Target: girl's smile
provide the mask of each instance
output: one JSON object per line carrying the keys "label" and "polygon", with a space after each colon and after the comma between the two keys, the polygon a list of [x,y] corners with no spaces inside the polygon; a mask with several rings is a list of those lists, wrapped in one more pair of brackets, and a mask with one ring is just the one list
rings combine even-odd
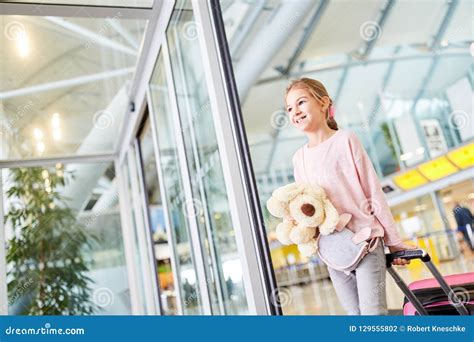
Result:
{"label": "girl's smile", "polygon": [[324,124],[323,120],[325,120],[324,115],[324,103],[321,104],[317,99],[312,96],[306,88],[296,88],[289,91],[286,99],[287,105],[287,111],[293,125],[298,129],[304,132],[307,131],[312,131]]}

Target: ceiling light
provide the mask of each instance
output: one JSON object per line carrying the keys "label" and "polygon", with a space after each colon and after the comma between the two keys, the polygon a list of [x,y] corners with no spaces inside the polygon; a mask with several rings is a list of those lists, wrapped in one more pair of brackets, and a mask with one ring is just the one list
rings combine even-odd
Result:
{"label": "ceiling light", "polygon": [[54,129],[53,132],[53,139],[56,140],[56,141],[61,139],[61,133],[59,129]]}
{"label": "ceiling light", "polygon": [[18,50],[21,58],[24,58],[28,56],[30,51],[28,38],[26,34],[26,31],[23,31],[18,34],[18,38],[16,40]]}
{"label": "ceiling light", "polygon": [[37,150],[39,153],[43,153],[45,149],[45,146],[43,142],[41,141],[37,143]]}
{"label": "ceiling light", "polygon": [[33,131],[34,138],[37,140],[41,140],[43,137],[43,133],[40,129],[36,128]]}
{"label": "ceiling light", "polygon": [[60,122],[60,117],[59,113],[54,113],[51,120],[53,129],[52,136],[53,134],[53,139],[56,140],[56,141],[61,139]]}
{"label": "ceiling light", "polygon": [[59,113],[54,113],[52,116],[52,127],[56,129],[58,129],[60,126],[60,118]]}

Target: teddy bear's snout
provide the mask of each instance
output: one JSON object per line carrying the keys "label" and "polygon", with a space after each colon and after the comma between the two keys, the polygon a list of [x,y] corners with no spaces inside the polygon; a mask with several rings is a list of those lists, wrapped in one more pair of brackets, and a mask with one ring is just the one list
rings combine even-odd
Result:
{"label": "teddy bear's snout", "polygon": [[306,203],[301,206],[301,210],[306,216],[311,217],[313,216],[316,210],[314,206],[312,204]]}

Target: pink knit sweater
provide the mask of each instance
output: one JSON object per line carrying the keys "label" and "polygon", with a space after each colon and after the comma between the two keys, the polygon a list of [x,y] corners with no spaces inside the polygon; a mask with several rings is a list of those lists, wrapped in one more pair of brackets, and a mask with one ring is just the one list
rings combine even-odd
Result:
{"label": "pink knit sweater", "polygon": [[386,246],[396,245],[402,242],[376,173],[366,151],[357,137],[354,133],[339,129],[335,134],[317,146],[309,148],[306,144],[295,152],[293,159],[295,182],[318,184],[323,187],[328,197],[340,214],[345,213],[352,213],[352,218],[347,227],[354,232],[358,232],[361,228],[370,227],[372,231],[371,237],[383,237]]}

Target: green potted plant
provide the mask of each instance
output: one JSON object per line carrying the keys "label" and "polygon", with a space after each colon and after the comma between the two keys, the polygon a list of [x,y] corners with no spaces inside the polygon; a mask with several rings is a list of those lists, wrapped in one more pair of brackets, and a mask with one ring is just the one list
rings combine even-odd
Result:
{"label": "green potted plant", "polygon": [[10,204],[5,216],[5,224],[12,229],[13,235],[7,243],[7,274],[9,302],[14,314],[29,315],[85,315],[92,314],[98,309],[91,299],[91,280],[87,275],[89,268],[84,256],[84,250],[91,246],[94,237],[86,231],[85,227],[77,222],[75,211],[68,207],[66,200],[59,190],[74,176],[69,173],[65,174],[60,164],[54,168],[18,168],[9,170],[9,187],[6,191],[7,202]]}

